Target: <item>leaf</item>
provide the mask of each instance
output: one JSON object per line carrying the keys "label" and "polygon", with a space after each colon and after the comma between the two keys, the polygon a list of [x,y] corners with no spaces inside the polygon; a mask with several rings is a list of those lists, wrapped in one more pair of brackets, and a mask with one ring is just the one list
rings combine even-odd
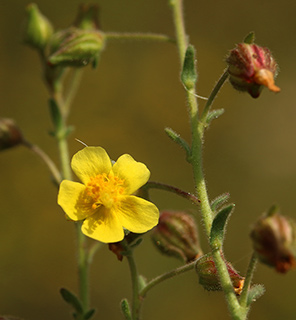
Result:
{"label": "leaf", "polygon": [[91,309],[85,313],[83,317],[84,320],[89,320],[94,314],[96,310],[95,309]]}
{"label": "leaf", "polygon": [[129,304],[127,300],[128,299],[123,299],[121,302],[121,309],[123,314],[125,318],[125,320],[132,320],[130,308]]}
{"label": "leaf", "polygon": [[193,46],[189,45],[186,51],[185,56],[183,67],[181,74],[181,80],[187,90],[193,89],[197,81],[197,75],[195,63],[195,50]]}
{"label": "leaf", "polygon": [[226,202],[227,202],[230,196],[230,194],[228,193],[224,193],[220,195],[211,202],[211,208],[213,212],[216,212],[220,206],[224,204]]}
{"label": "leaf", "polygon": [[215,217],[212,224],[210,236],[210,243],[212,248],[220,249],[222,247],[223,243],[226,226],[227,221],[235,205],[234,204],[230,204],[219,211]]}
{"label": "leaf", "polygon": [[185,151],[188,159],[191,153],[191,152],[190,148],[188,144],[180,135],[181,134],[176,133],[173,129],[169,128],[165,128],[165,131],[169,138],[173,141],[180,145]]}
{"label": "leaf", "polygon": [[56,101],[55,100],[50,98],[48,102],[52,121],[54,125],[55,131],[51,134],[55,135],[56,132],[60,131],[60,130],[62,127],[62,115],[59,107]]}
{"label": "leaf", "polygon": [[221,116],[224,112],[224,109],[216,109],[212,111],[207,115],[206,122],[209,125],[210,124],[212,120],[216,119]]}
{"label": "leaf", "polygon": [[265,289],[263,285],[259,284],[256,284],[249,289],[248,296],[247,306],[248,306],[253,302],[254,302],[259,298],[265,293]]}
{"label": "leaf", "polygon": [[73,293],[68,290],[64,288],[63,287],[60,291],[61,294],[63,299],[69,304],[73,306],[73,307],[77,312],[79,314],[83,314],[83,309],[82,305],[80,301],[77,297],[77,296],[73,294]]}
{"label": "leaf", "polygon": [[255,34],[253,31],[251,32],[244,38],[243,42],[247,44],[251,44],[254,43],[255,39]]}

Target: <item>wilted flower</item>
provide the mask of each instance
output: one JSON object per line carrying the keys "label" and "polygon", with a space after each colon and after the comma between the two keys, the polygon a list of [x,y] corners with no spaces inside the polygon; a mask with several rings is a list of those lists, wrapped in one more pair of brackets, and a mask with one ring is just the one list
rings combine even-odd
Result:
{"label": "wilted flower", "polygon": [[259,46],[252,43],[240,43],[232,50],[227,58],[229,78],[230,83],[232,84],[234,88],[240,91],[247,91],[253,98],[257,98],[260,94],[264,85],[270,90],[274,92],[279,92],[281,89],[274,84],[274,78],[276,77],[278,68],[277,64],[268,48]]}
{"label": "wilted flower", "polygon": [[143,233],[154,227],[158,222],[159,212],[156,206],[150,202],[141,198],[131,195],[148,181],[150,173],[146,166],[142,163],[135,161],[130,155],[126,154],[118,158],[117,162],[113,165],[108,155],[104,149],[100,147],[86,147],[73,156],[71,164],[73,170],[83,184],[76,182],[65,180],[61,182],[58,198],[58,203],[63,209],[70,219],[77,221],[83,219],[82,232],[86,235],[102,242],[109,243],[121,241],[124,237],[124,228],[135,233]]}
{"label": "wilted flower", "polygon": [[275,268],[277,272],[284,273],[296,267],[296,226],[295,222],[288,218],[281,215],[275,206],[269,212],[257,220],[253,227],[250,235],[253,241],[253,246],[261,262]]}
{"label": "wilted flower", "polygon": [[[211,254],[206,254],[197,260],[195,267],[197,273],[199,277],[199,282],[206,290],[211,291],[221,291],[222,289],[219,279],[218,273],[215,264],[214,260]],[[244,277],[240,276],[238,273],[228,261],[225,261],[228,272],[233,285],[233,289],[237,295],[240,295],[244,284]]]}
{"label": "wilted flower", "polygon": [[154,228],[151,234],[153,242],[160,251],[165,254],[170,256],[174,256],[184,261],[185,262],[189,262],[199,257],[202,253],[199,242],[198,234],[196,225],[193,217],[188,214],[184,212],[177,212],[165,211],[160,215],[159,222],[156,228]]}

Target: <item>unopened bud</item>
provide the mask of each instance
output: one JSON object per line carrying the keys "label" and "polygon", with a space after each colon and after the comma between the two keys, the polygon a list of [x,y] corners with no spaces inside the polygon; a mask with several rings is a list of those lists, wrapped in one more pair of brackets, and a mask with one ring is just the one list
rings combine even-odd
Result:
{"label": "unopened bud", "polygon": [[72,66],[77,67],[86,66],[88,63],[93,62],[98,59],[99,55],[104,47],[105,38],[103,33],[99,31],[95,30],[87,30],[87,31],[75,28],[71,28],[69,29],[58,33],[58,35],[53,37],[53,41],[51,45],[51,50],[52,54],[50,55],[48,60],[50,65],[59,66]]}
{"label": "unopened bud", "polygon": [[80,29],[85,30],[99,30],[98,10],[98,6],[94,5],[82,4],[79,8],[78,14],[74,23],[74,26]]}
{"label": "unopened bud", "polygon": [[190,262],[199,257],[202,253],[199,242],[197,228],[193,217],[188,214],[184,212],[176,212],[164,211],[160,216],[159,220],[159,224],[153,229],[152,234],[152,240],[158,249],[163,253],[170,256],[174,256],[186,262]]}
{"label": "unopened bud", "polygon": [[261,262],[274,268],[277,272],[284,273],[296,267],[296,226],[295,222],[279,213],[276,207],[273,207],[270,211],[259,219],[254,225],[250,235],[253,241],[253,247]]}
{"label": "unopened bud", "polygon": [[[197,273],[199,277],[199,282],[206,290],[211,291],[221,291],[222,289],[219,279],[218,273],[215,264],[214,260],[211,254],[206,254],[197,260],[195,267]],[[244,284],[244,277],[240,276],[238,273],[229,262],[225,261],[228,272],[233,285],[233,288],[236,294],[236,295],[240,295]]]}
{"label": "unopened bud", "polygon": [[47,18],[43,15],[41,13],[38,8],[36,4],[29,4],[26,9],[26,19],[24,27],[24,42],[30,46],[38,49],[43,50],[47,44],[53,32],[53,28],[51,24]]}
{"label": "unopened bud", "polygon": [[260,94],[265,85],[270,90],[274,92],[279,92],[280,88],[275,85],[274,80],[277,74],[278,66],[269,49],[265,47],[261,47],[252,43],[240,43],[232,50],[226,60],[228,64],[229,81],[236,90],[243,91],[247,91],[253,98],[257,98]]}
{"label": "unopened bud", "polygon": [[11,148],[19,144],[23,143],[23,137],[21,132],[19,128],[18,128],[13,120],[4,118],[0,118],[0,151],[10,148]]}

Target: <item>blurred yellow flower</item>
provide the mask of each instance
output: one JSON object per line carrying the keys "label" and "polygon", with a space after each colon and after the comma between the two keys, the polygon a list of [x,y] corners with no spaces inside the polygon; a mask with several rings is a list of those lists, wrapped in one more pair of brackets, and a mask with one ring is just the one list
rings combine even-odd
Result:
{"label": "blurred yellow flower", "polygon": [[124,232],[123,228],[135,233],[143,233],[151,229],[158,223],[159,213],[157,208],[153,203],[133,195],[131,195],[147,182],[150,176],[150,172],[144,164],[136,161],[129,155],[125,154],[119,157],[116,163],[113,165],[108,155],[104,149],[100,147],[86,147],[75,154],[72,159],[71,165],[73,170],[82,183],[65,180],[61,183],[58,196],[58,203],[63,209],[70,219],[75,221],[84,220],[82,226],[82,231],[85,235],[102,242],[109,243],[121,241],[124,237]]}

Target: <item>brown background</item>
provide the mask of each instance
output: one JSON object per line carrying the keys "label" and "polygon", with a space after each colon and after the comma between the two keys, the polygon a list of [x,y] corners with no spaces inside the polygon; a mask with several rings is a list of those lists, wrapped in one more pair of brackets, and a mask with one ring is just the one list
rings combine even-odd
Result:
{"label": "brown background", "polygon": [[[281,68],[277,83],[283,90],[278,96],[265,90],[256,101],[248,95],[235,92],[227,83],[214,105],[227,111],[219,120],[214,121],[206,135],[205,154],[205,171],[211,198],[223,192],[231,192],[231,201],[236,202],[236,209],[229,224],[225,245],[225,255],[244,274],[252,250],[249,238],[250,227],[257,217],[273,203],[280,203],[283,213],[295,217],[296,164],[295,51],[295,4],[294,0],[204,1],[187,0],[185,4],[186,24],[191,43],[196,47],[199,73],[198,93],[206,97],[225,67],[224,59],[228,51],[250,31],[256,31],[257,43],[271,48]],[[102,145],[114,159],[124,153],[130,153],[134,158],[147,164],[152,173],[152,179],[177,186],[189,191],[193,190],[191,170],[185,160],[183,152],[166,137],[163,129],[168,126],[173,128],[186,139],[190,139],[184,91],[179,79],[179,64],[176,48],[171,44],[161,43],[112,41],[108,43],[95,72],[88,67],[74,104],[70,122],[76,129],[70,140],[70,151],[72,155],[82,147],[73,138],[79,138],[89,145]],[[71,319],[70,310],[57,293],[62,286],[76,291],[75,236],[73,225],[64,219],[62,211],[56,204],[56,189],[51,183],[47,169],[41,161],[23,147],[0,153],[0,314],[13,314],[29,320]],[[27,0],[0,2],[0,55],[0,116],[14,118],[22,129],[27,139],[43,148],[54,160],[58,161],[56,145],[48,133],[51,128],[47,106],[48,95],[40,77],[41,72],[37,54],[21,44],[20,28]],[[222,293],[207,293],[199,286],[197,276],[192,272],[160,285],[148,294],[143,311],[145,320],[229,319]],[[152,0],[102,0],[97,2],[101,8],[101,24],[104,31],[155,32],[174,35],[171,13],[166,1]],[[130,277],[126,262],[119,263],[104,245],[95,257],[91,270],[92,305],[98,309],[95,319],[121,319],[119,303],[123,297],[130,297]],[[295,294],[296,278],[295,271],[283,276],[259,264],[254,281],[265,284],[267,292],[252,308],[250,320],[293,320],[296,316]],[[149,279],[157,275],[180,265],[178,261],[161,256],[154,248],[146,234],[143,244],[136,252],[140,272]],[[52,21],[57,29],[68,27],[76,14],[77,0],[57,1],[39,0],[38,6]],[[190,203],[163,192],[153,191],[153,199],[160,209],[193,209]],[[201,238],[206,251],[205,239]]]}

